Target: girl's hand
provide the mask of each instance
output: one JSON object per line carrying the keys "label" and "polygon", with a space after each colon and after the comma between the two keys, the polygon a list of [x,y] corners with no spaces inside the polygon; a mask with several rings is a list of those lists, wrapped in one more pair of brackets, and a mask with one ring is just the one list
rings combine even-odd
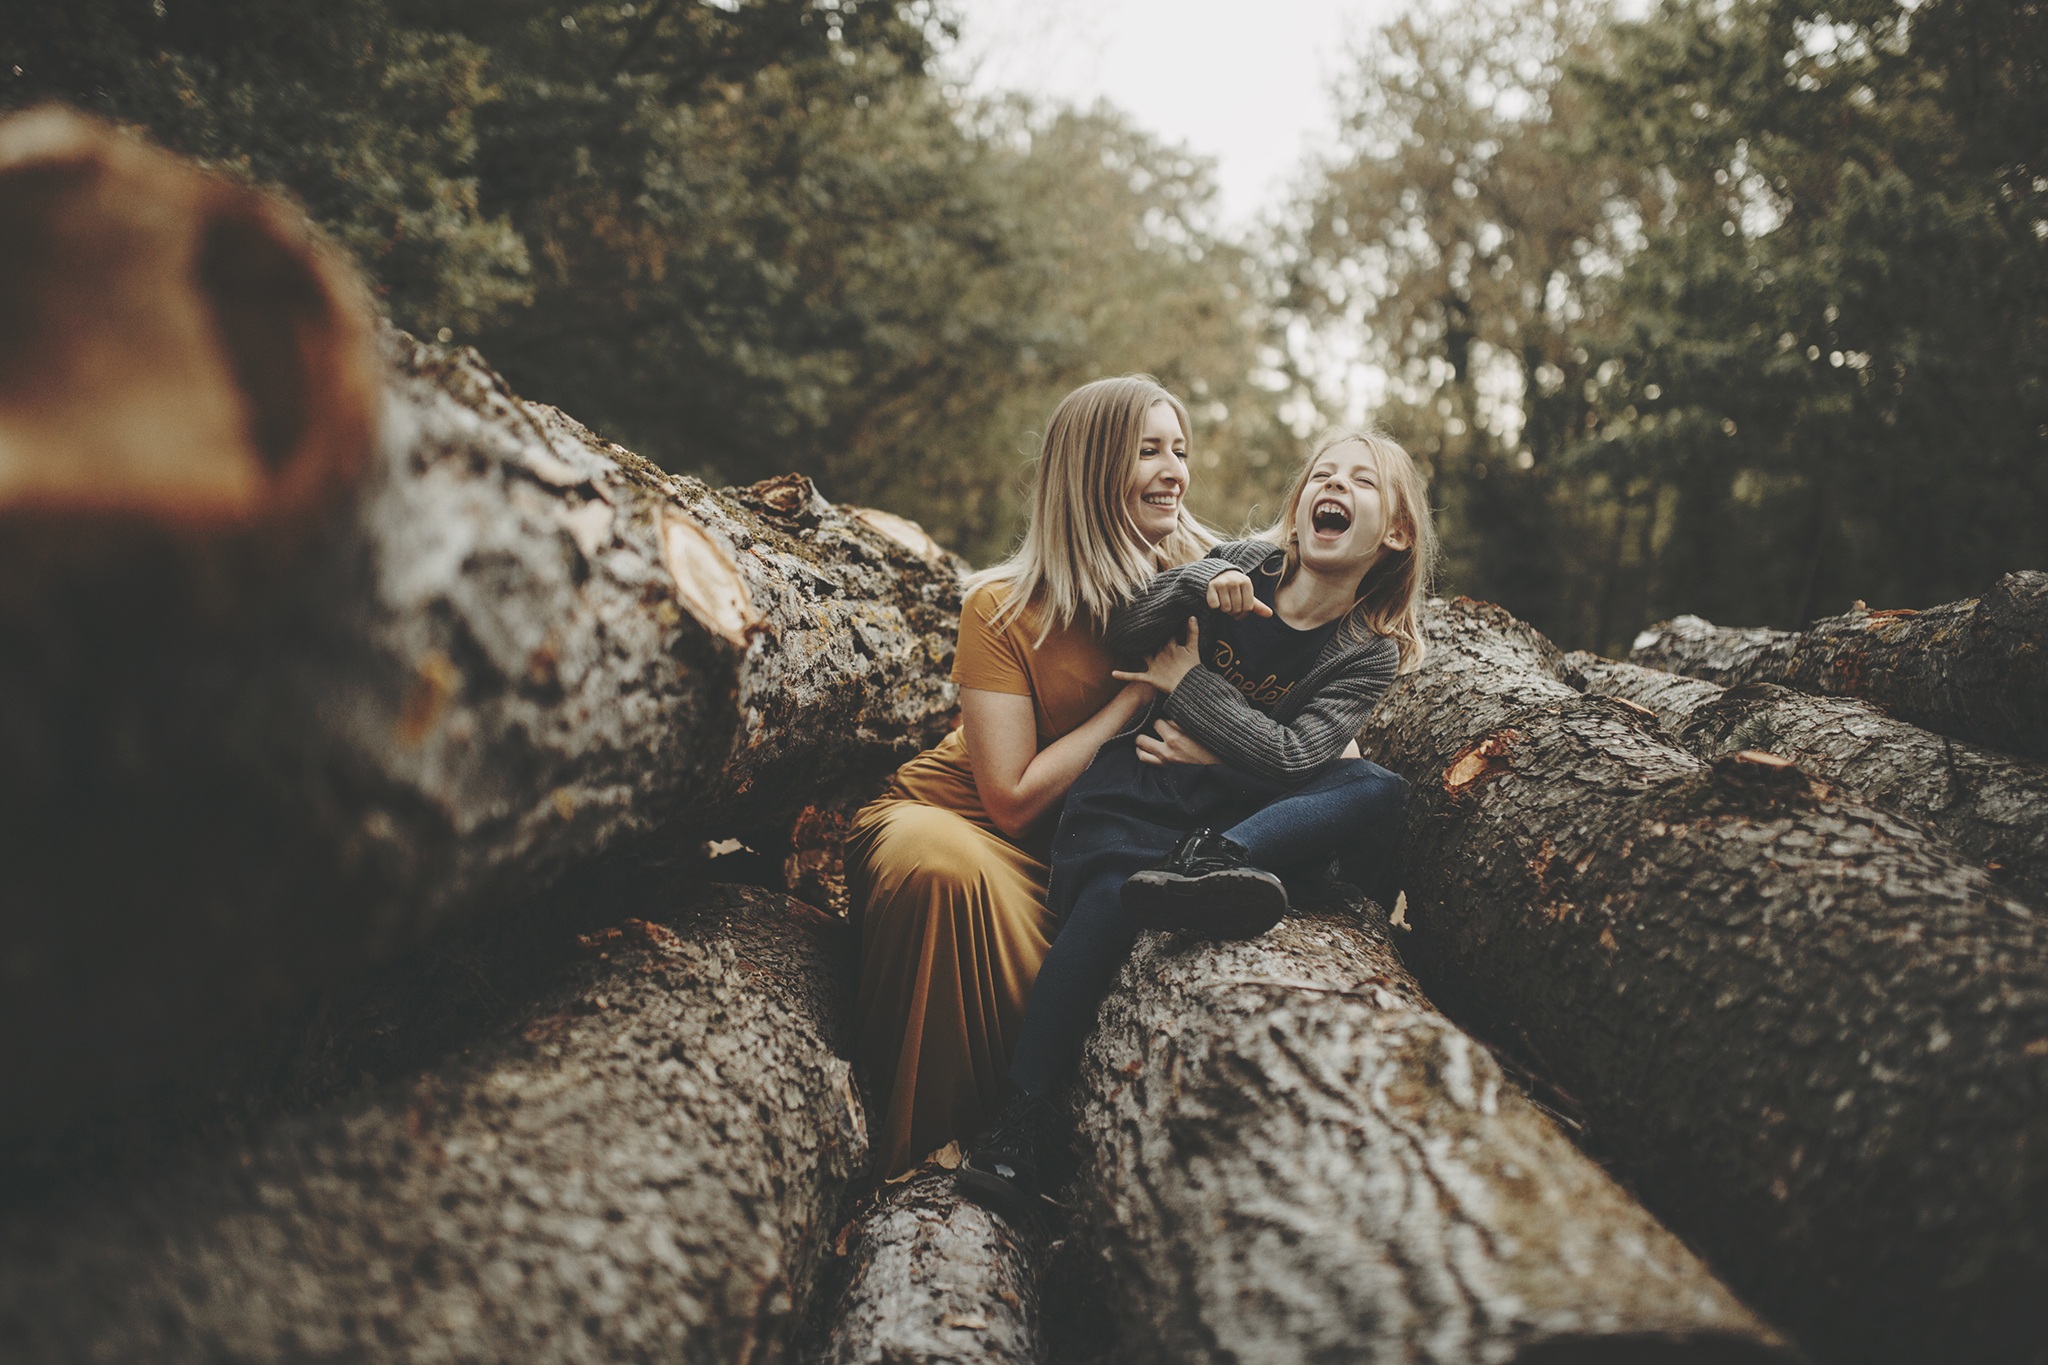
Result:
{"label": "girl's hand", "polygon": [[1140,734],[1135,741],[1138,759],[1142,762],[1158,765],[1170,763],[1219,764],[1222,760],[1172,722],[1162,718],[1153,725],[1157,735]]}
{"label": "girl's hand", "polygon": [[1143,672],[1112,670],[1111,677],[1127,682],[1149,683],[1163,696],[1171,693],[1179,683],[1199,662],[1195,641],[1199,638],[1197,619],[1190,616],[1182,638],[1169,641],[1150,657]]}
{"label": "girl's hand", "polygon": [[1248,614],[1268,618],[1273,615],[1272,609],[1256,598],[1252,581],[1243,571],[1228,569],[1216,575],[1208,585],[1206,601],[1208,606],[1235,619],[1241,619]]}

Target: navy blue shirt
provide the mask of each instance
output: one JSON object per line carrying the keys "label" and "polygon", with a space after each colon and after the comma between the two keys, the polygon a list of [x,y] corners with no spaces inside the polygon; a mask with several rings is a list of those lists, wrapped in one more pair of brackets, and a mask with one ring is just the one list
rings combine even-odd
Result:
{"label": "navy blue shirt", "polygon": [[[1253,707],[1268,715],[1308,672],[1344,618],[1307,630],[1298,630],[1284,623],[1276,613],[1270,617],[1250,615],[1234,621],[1220,614],[1205,646],[1204,665],[1214,670],[1241,692]],[[1272,609],[1280,577],[1254,569],[1250,574],[1256,598]]]}

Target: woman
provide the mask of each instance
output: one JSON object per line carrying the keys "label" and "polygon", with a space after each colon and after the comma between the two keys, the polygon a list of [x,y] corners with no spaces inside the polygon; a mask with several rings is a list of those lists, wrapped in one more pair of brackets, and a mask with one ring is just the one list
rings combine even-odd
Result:
{"label": "woman", "polygon": [[1198,559],[1216,540],[1186,512],[1188,421],[1184,405],[1153,380],[1141,376],[1095,381],[1064,398],[1047,426],[1037,470],[1031,521],[1019,549],[1006,561],[969,579],[952,677],[961,687],[961,728],[899,769],[886,793],[857,815],[846,843],[849,887],[861,937],[861,977],[855,1049],[878,1099],[877,1167],[884,1177],[908,1168],[934,1148],[977,1131],[995,1115],[1006,1096],[1009,1055],[1029,992],[1055,928],[1045,907],[1048,844],[1061,801],[1101,745],[1134,722],[1152,696],[1149,684],[1114,681],[1101,633],[1111,609],[1159,570]]}

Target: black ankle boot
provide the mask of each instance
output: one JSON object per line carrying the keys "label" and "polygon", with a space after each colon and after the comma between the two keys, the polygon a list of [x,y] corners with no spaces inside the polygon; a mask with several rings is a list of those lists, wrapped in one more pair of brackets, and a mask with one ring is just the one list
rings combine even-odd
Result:
{"label": "black ankle boot", "polygon": [[1059,1144],[1063,1122],[1058,1110],[1044,1099],[1020,1092],[1008,1100],[992,1125],[973,1143],[955,1176],[962,1193],[1021,1227],[1044,1203],[1043,1177],[1045,1165]]}
{"label": "black ankle boot", "polygon": [[1135,874],[1126,881],[1121,892],[1122,906],[1142,928],[1170,930],[1192,930],[1212,937],[1248,938],[1269,930],[1289,907],[1285,887],[1277,875],[1250,865],[1246,848],[1206,827],[1190,832],[1160,865]]}

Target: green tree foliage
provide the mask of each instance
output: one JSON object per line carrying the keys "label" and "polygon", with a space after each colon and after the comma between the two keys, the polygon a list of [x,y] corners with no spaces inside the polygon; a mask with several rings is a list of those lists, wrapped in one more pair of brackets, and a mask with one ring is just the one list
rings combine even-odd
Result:
{"label": "green tree foliage", "polygon": [[2048,9],[2035,0],[1936,0],[1913,9],[1887,0],[1743,0],[1729,5],[1673,0],[1642,23],[1620,28],[1612,60],[1578,77],[1596,106],[1604,147],[1662,195],[1614,299],[1628,323],[1599,396],[1604,419],[1589,460],[1653,471],[1670,491],[1669,523],[1652,591],[1660,605],[1788,625],[1863,597],[1879,605],[1921,605],[1980,592],[1998,572],[2048,563],[2048,46]]}
{"label": "green tree foliage", "polygon": [[[1384,376],[1382,392],[1367,394],[1375,419],[1429,463],[1446,546],[1445,585],[1485,595],[1568,637],[1598,632],[1604,586],[1619,582],[1615,499],[1586,495],[1560,465],[1594,426],[1589,345],[1600,333],[1599,282],[1618,268],[1622,213],[1614,168],[1570,148],[1584,133],[1585,110],[1562,78],[1567,61],[1585,58],[1601,36],[1604,8],[1593,0],[1488,0],[1455,8],[1417,10],[1370,35],[1339,90],[1343,139],[1298,215],[1287,304],[1320,342],[1299,350],[1297,362],[1308,375],[1338,371],[1340,358]],[[1360,395],[1323,395],[1325,406],[1352,406]]]}
{"label": "green tree foliage", "polygon": [[1858,599],[1913,606],[1979,592],[2000,571],[2048,562],[2048,416],[2042,382],[2048,309],[2048,179],[2044,9],[2038,0],[1935,0],[1913,9],[1885,0],[1671,0],[1640,22],[1619,24],[1572,0],[1492,0],[1488,5],[1421,10],[1371,36],[1344,88],[1345,142],[1298,216],[1287,304],[1317,339],[1295,355],[1303,372],[1327,373],[1346,347],[1388,376],[1379,416],[1435,465],[1453,587],[1505,602],[1565,640],[1613,648],[1654,617],[1693,610],[1733,622],[1794,623]]}
{"label": "green tree foliage", "polygon": [[1198,448],[1278,448],[1270,391],[1251,383],[1258,343],[1256,280],[1243,258],[1206,229],[1209,172],[1106,112],[1047,114],[1016,104],[966,108],[925,71],[949,21],[933,5],[905,0],[680,0],[595,4],[510,0],[78,0],[0,33],[0,78],[8,105],[54,96],[143,126],[171,145],[293,192],[364,265],[400,325],[476,343],[516,385],[666,464],[728,481],[804,469],[838,499],[873,501],[917,518],[970,555],[998,553],[1019,525],[1018,479],[1035,430],[1064,389],[1100,374],[1150,369],[1198,401]]}

